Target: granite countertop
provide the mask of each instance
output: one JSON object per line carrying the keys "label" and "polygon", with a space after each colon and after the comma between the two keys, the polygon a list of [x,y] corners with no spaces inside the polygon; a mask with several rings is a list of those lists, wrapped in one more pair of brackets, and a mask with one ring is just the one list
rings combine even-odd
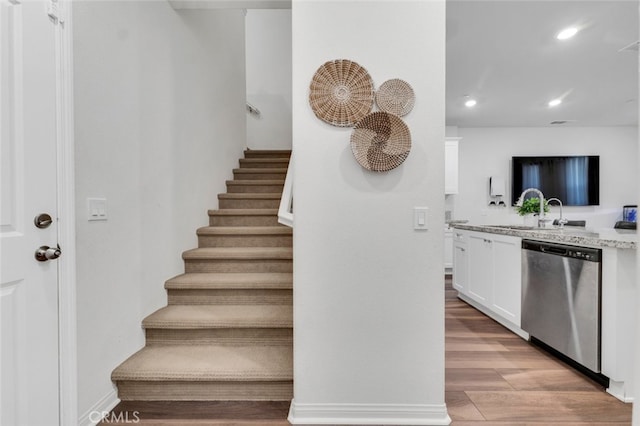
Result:
{"label": "granite countertop", "polygon": [[638,240],[638,235],[636,230],[631,230],[607,228],[598,228],[596,229],[570,226],[562,228],[557,227],[537,228],[533,228],[520,225],[477,225],[457,223],[451,223],[450,226],[456,229],[475,231],[520,237],[526,239],[549,241],[602,248],[607,247],[626,249],[636,249]]}
{"label": "granite countertop", "polygon": [[465,224],[469,222],[468,220],[452,219],[450,220],[446,220],[445,223],[445,229],[451,229],[456,225],[461,224]]}
{"label": "granite countertop", "polygon": [[456,219],[450,219],[452,220],[447,220],[446,219],[445,224],[453,225],[458,224],[465,224],[469,222],[468,220]]}

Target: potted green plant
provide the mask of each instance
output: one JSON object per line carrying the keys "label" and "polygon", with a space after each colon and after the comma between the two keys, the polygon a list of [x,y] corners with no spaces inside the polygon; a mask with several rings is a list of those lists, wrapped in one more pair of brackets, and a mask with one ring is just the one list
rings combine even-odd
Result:
{"label": "potted green plant", "polygon": [[[529,214],[539,214],[540,206],[540,199],[536,197],[530,197],[532,198],[525,199],[521,206],[517,206],[516,209],[517,213],[522,216],[525,216]],[[545,213],[549,212],[549,208],[547,200],[545,198],[544,203],[544,211]]]}

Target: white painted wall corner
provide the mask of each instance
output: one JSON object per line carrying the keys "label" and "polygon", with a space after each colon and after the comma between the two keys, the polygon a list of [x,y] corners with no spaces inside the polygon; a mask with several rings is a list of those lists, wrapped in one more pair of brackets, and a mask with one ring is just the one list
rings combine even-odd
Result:
{"label": "white painted wall corner", "polygon": [[94,426],[101,421],[105,414],[111,411],[120,401],[117,397],[115,386],[112,390],[105,395],[84,413],[80,416],[78,424],[80,426]]}

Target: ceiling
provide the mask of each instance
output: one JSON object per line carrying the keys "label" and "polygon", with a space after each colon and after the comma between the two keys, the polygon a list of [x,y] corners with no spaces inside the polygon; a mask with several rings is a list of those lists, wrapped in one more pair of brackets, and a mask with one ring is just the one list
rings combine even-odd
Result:
{"label": "ceiling", "polygon": [[[446,125],[463,127],[614,126],[632,126],[638,124],[638,50],[619,50],[635,43],[639,37],[639,1],[625,0],[592,1],[588,0],[559,1],[549,0],[524,1],[518,0],[447,0]],[[560,41],[555,38],[558,32],[569,26],[578,26],[581,30],[571,39]],[[465,95],[478,100],[474,108],[464,107]],[[564,101],[556,107],[548,107],[548,101],[560,97]],[[563,124],[549,124],[553,121],[567,121]]]}

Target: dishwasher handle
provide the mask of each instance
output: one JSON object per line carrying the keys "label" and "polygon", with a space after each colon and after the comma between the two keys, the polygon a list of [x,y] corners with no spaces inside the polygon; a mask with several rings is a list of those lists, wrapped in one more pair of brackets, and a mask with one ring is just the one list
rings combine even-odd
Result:
{"label": "dishwasher handle", "polygon": [[551,254],[556,255],[566,255],[568,251],[568,246],[560,245],[552,243],[548,243],[540,241],[522,240],[522,249]]}
{"label": "dishwasher handle", "polygon": [[563,256],[567,256],[568,252],[566,248],[553,246],[547,246],[541,245],[540,247],[540,251],[544,253],[546,253]]}

